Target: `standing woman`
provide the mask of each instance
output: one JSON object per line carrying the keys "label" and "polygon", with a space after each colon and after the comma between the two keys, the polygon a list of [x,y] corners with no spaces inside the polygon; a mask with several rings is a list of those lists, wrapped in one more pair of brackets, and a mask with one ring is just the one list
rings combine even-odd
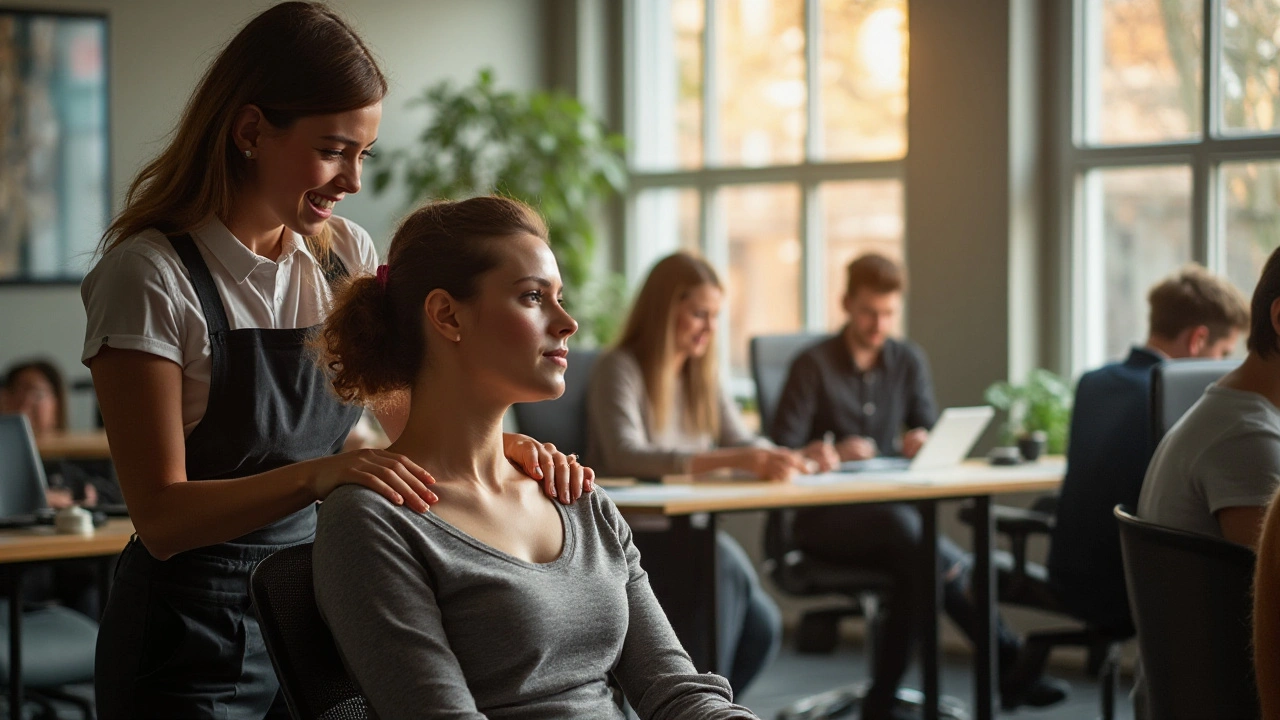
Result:
{"label": "standing woman", "polygon": [[[435,500],[427,472],[404,456],[374,449],[336,455],[361,410],[341,404],[306,348],[312,329],[323,321],[335,288],[352,275],[373,274],[377,261],[371,238],[360,226],[333,215],[335,204],[360,189],[361,168],[377,135],[387,82],[366,46],[342,19],[318,3],[285,2],[256,16],[223,49],[197,86],[166,149],[133,180],[124,209],[102,238],[102,258],[81,287],[89,324],[82,358],[91,370],[113,456],[137,534],[122,555],[100,631],[96,668],[97,705],[101,718],[258,718],[288,716],[248,598],[248,576],[255,563],[283,546],[309,541],[315,530],[315,503],[341,484],[358,483],[421,513]],[[520,436],[505,436],[503,451],[566,503],[580,492],[584,469]],[[376,409],[393,440],[406,422],[407,396]]]}
{"label": "standing woman", "polygon": [[[638,294],[616,348],[599,357],[593,368],[588,389],[589,461],[603,475],[652,477],[736,469],[759,478],[788,479],[805,468],[801,456],[746,431],[737,409],[718,382],[714,336],[724,291],[712,267],[701,259],[681,251],[656,263]],[[723,531],[718,534],[718,672],[728,678],[735,694],[739,696],[771,659],[781,640],[781,621],[777,606],[761,587],[747,554]]]}

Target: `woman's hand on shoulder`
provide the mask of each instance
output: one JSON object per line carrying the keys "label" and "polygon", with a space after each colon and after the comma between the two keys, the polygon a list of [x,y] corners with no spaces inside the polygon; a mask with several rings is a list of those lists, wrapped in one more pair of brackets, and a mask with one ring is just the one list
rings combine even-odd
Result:
{"label": "woman's hand on shoulder", "polygon": [[438,502],[439,497],[426,486],[436,483],[434,478],[424,469],[404,455],[380,449],[368,448],[307,461],[309,471],[307,475],[308,485],[317,500],[323,500],[338,486],[346,484],[358,484],[375,491],[396,505],[407,505],[411,509],[420,513],[429,511],[431,505]]}
{"label": "woman's hand on shoulder", "polygon": [[532,479],[542,482],[544,491],[549,497],[557,499],[564,504],[569,504],[577,500],[584,492],[589,493],[594,490],[594,470],[580,464],[576,454],[566,455],[550,443],[540,443],[532,438],[521,434],[503,433],[504,455]]}

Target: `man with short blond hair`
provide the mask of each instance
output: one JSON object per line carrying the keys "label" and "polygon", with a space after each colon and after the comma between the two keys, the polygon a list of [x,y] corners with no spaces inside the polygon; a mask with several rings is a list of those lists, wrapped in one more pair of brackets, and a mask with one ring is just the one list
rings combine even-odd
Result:
{"label": "man with short blond hair", "polygon": [[1155,285],[1148,294],[1150,332],[1144,346],[1135,346],[1123,362],[1112,363],[1082,376],[1077,387],[1070,434],[1067,471],[1059,498],[1048,560],[1050,586],[1056,597],[1072,614],[1113,635],[1126,638],[1134,633],[1124,578],[1118,530],[1111,511],[1118,504],[1136,508],[1155,445],[1150,433],[1150,380],[1152,368],[1167,359],[1192,358],[1219,359],[1231,352],[1250,318],[1243,297],[1227,279],[1213,274],[1198,265],[1189,265]]}

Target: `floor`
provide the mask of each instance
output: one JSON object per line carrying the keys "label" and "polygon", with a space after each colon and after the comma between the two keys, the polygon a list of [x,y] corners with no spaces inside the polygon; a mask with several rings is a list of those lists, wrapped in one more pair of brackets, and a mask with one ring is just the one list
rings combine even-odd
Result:
{"label": "floor", "polygon": [[[866,678],[866,665],[860,647],[853,644],[844,644],[831,655],[804,655],[796,653],[792,644],[786,643],[776,660],[739,700],[764,720],[774,720],[778,711],[798,699]],[[1073,690],[1069,698],[1057,706],[1040,710],[1026,709],[1003,713],[1001,717],[1031,720],[1091,720],[1100,716],[1099,705],[1100,689],[1097,682],[1081,675],[1054,669],[1052,673],[1069,682]],[[944,656],[942,683],[944,694],[954,697],[972,708],[972,678],[966,657]],[[1133,714],[1128,698],[1131,681],[1122,675],[1116,711],[1116,720],[1132,720]],[[70,706],[59,706],[59,720],[81,717]],[[919,688],[917,673],[913,670],[907,684]],[[87,697],[93,691],[89,685],[75,688]],[[28,706],[26,717],[35,720],[35,707]]]}
{"label": "floor", "polygon": [[[739,700],[764,720],[774,720],[778,711],[797,699],[866,678],[866,665],[860,647],[845,644],[830,655],[802,655],[795,652],[792,645],[786,644],[777,659]],[[1100,687],[1096,681],[1079,674],[1052,668],[1050,673],[1070,683],[1072,691],[1068,699],[1054,707],[1042,709],[1022,709],[1001,713],[1001,717],[1035,720],[1089,720],[1100,717]],[[944,656],[942,686],[944,694],[955,697],[971,708],[972,690],[972,677],[966,657]],[[1132,720],[1133,712],[1128,697],[1132,681],[1122,675],[1116,710],[1117,720]],[[919,688],[917,673],[913,670],[907,685]]]}

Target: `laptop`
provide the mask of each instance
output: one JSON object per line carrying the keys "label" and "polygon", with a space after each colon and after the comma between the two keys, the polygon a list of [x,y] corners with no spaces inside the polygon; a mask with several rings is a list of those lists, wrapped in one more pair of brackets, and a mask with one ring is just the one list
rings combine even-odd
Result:
{"label": "laptop", "polygon": [[935,470],[954,467],[964,460],[994,417],[994,409],[988,406],[946,408],[930,433],[927,440],[914,459],[898,457],[880,457],[857,461],[841,462],[840,472],[878,472]]}
{"label": "laptop", "polygon": [[23,527],[50,522],[53,514],[47,504],[46,493],[47,483],[43,467],[29,422],[25,415],[13,414],[0,415],[0,528]]}

